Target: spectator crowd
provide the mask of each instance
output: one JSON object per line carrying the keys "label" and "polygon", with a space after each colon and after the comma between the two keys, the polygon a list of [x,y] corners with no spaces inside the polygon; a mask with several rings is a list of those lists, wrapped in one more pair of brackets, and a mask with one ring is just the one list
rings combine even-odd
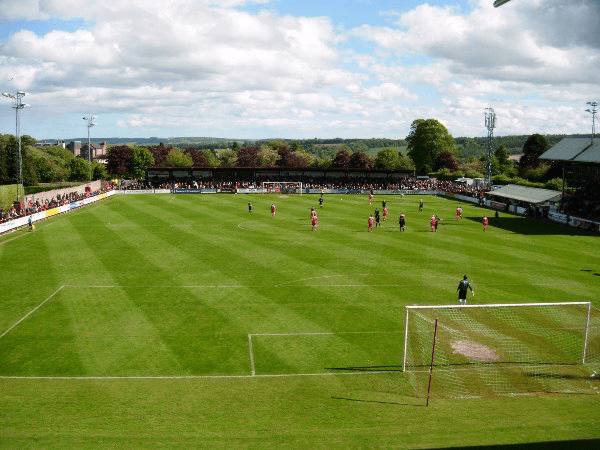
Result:
{"label": "spectator crowd", "polygon": [[75,191],[67,193],[60,193],[50,199],[29,201],[25,204],[21,205],[17,203],[12,205],[8,210],[0,210],[0,223],[8,222],[8,221],[23,217],[79,201],[91,196],[95,196],[101,193],[112,189],[114,185],[107,184],[98,191],[81,193]]}
{"label": "spectator crowd", "polygon": [[[446,192],[484,199],[486,190],[481,187],[455,181],[442,181],[432,178],[407,178],[391,181],[386,180],[346,179],[327,177],[317,179],[304,177],[292,179],[257,178],[239,179],[224,178],[220,179],[184,179],[123,180],[119,183],[106,183],[99,191],[80,193],[76,191],[59,194],[50,199],[30,201],[23,205],[15,204],[7,210],[0,210],[0,223],[1,223],[85,199],[113,189],[132,190],[155,189],[213,189],[232,192],[238,189],[260,189],[263,182],[302,182],[304,188],[316,190],[331,190],[372,191],[379,190],[402,191],[431,191]],[[596,183],[589,183],[575,193],[568,196],[562,202],[562,212],[571,216],[600,221],[600,185]]]}

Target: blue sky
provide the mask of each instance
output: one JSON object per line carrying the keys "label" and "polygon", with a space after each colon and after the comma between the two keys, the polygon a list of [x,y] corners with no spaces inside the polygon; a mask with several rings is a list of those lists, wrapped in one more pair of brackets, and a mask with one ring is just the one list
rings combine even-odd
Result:
{"label": "blue sky", "polygon": [[[497,115],[496,135],[543,133],[590,133],[591,121],[585,102],[600,100],[600,5],[598,0],[512,0],[499,8],[492,8],[493,0],[430,1],[372,0],[303,1],[277,0],[135,0],[120,3],[110,0],[0,0],[0,91],[5,92],[27,91],[24,101],[31,106],[21,111],[21,132],[39,139],[63,139],[87,135],[85,115],[97,115],[92,137],[207,136],[230,138],[368,138],[372,137],[405,138],[414,119],[435,118],[445,124],[454,136],[486,136],[483,114],[486,107],[493,107]],[[9,99],[0,96],[0,134],[14,134],[14,110]]]}

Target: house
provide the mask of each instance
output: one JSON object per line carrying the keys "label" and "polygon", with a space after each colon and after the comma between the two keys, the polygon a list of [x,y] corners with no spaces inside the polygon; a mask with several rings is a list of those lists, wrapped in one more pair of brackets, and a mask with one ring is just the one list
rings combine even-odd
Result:
{"label": "house", "polygon": [[[107,141],[102,142],[104,143],[98,144],[90,141],[91,153],[91,159],[102,163],[106,163],[106,152],[109,145]],[[88,143],[86,142],[82,143],[81,141],[72,141],[65,147],[70,151],[76,156],[79,156],[87,160],[88,158]]]}

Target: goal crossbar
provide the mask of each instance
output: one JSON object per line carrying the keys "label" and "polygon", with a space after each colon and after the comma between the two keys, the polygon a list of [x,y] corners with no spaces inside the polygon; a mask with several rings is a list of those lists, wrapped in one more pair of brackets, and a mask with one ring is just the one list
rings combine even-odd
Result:
{"label": "goal crossbar", "polygon": [[447,309],[470,308],[483,308],[512,307],[529,307],[552,306],[586,305],[591,306],[591,302],[553,302],[549,303],[531,303],[509,304],[498,304],[456,305],[407,305],[405,309]]}

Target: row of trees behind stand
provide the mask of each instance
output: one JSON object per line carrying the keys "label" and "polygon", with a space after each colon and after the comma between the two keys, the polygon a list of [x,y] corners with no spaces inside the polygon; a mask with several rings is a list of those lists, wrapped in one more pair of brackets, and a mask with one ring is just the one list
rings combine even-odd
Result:
{"label": "row of trees behind stand", "polygon": [[[144,178],[148,166],[188,167],[265,167],[288,168],[324,167],[393,169],[408,173],[431,174],[443,179],[454,179],[464,176],[474,178],[483,177],[485,162],[483,148],[478,156],[471,155],[465,160],[463,150],[473,146],[476,138],[453,138],[444,125],[434,119],[418,119],[412,123],[410,132],[405,140],[363,140],[333,140],[324,144],[315,142],[273,140],[243,146],[236,142],[226,149],[201,149],[190,147],[179,148],[167,145],[142,146],[114,145],[109,148],[105,165],[97,161],[92,161],[92,179],[112,177]],[[22,162],[24,185],[62,181],[87,181],[89,176],[88,162],[61,147],[35,147],[36,140],[28,136],[22,136]],[[501,144],[496,150],[493,162],[494,176],[500,183],[530,181],[545,182],[560,175],[551,165],[539,163],[538,157],[550,146],[545,136],[536,134],[527,138],[522,148],[523,156],[520,165],[516,165],[509,157],[509,150]],[[16,181],[16,139],[10,135],[0,135],[0,184],[10,184]],[[364,143],[382,145],[395,145],[381,148],[369,147]]]}

